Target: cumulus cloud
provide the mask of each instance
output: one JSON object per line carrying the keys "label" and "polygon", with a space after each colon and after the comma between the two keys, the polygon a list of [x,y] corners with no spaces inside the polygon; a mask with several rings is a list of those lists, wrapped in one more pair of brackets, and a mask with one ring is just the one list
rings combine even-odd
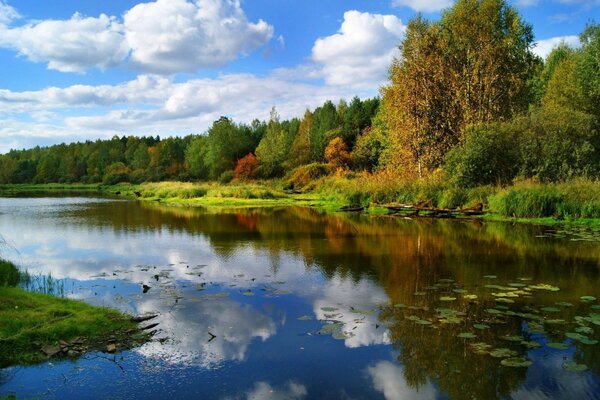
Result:
{"label": "cumulus cloud", "polygon": [[392,5],[396,7],[408,7],[416,11],[421,12],[436,12],[449,7],[453,5],[453,0],[392,0]]}
{"label": "cumulus cloud", "polygon": [[402,368],[388,361],[381,361],[376,364],[368,367],[366,371],[367,376],[371,379],[374,389],[383,394],[385,400],[399,400],[422,399],[433,399],[437,398],[437,392],[432,384],[428,382],[417,389],[410,386],[404,377],[404,373]]}
{"label": "cumulus cloud", "polygon": [[406,27],[396,16],[365,13],[354,11],[347,11],[344,15],[344,20],[338,33],[317,40],[312,50],[312,59],[323,67],[321,73],[327,84],[342,85],[354,84],[358,81],[365,85],[374,86],[384,81],[390,64],[393,58],[397,53],[397,47],[403,38]]}
{"label": "cumulus cloud", "polygon": [[20,17],[19,13],[11,6],[6,3],[5,1],[1,0],[0,1],[0,25],[5,25]]}
{"label": "cumulus cloud", "polygon": [[145,72],[164,73],[192,72],[202,68],[211,68],[221,66],[241,55],[245,55],[265,44],[272,38],[274,28],[263,20],[253,23],[248,21],[239,0],[158,0],[154,2],[138,4],[126,12],[122,20],[116,17],[102,14],[98,17],[87,17],[77,13],[67,20],[48,20],[29,22],[21,26],[9,26],[19,15],[15,9],[4,2],[0,2],[0,47],[12,49],[33,62],[45,62],[49,68],[63,72],[83,72],[92,68],[104,69],[118,65],[129,57],[130,63]]}
{"label": "cumulus cloud", "polygon": [[243,393],[233,397],[225,397],[224,400],[241,399],[253,400],[256,399],[285,400],[299,400],[305,398],[307,394],[306,386],[293,381],[289,381],[281,387],[274,387],[267,382],[261,382],[263,381],[255,383],[253,388]]}
{"label": "cumulus cloud", "polygon": [[191,2],[184,0],[157,0],[156,2],[137,4],[123,16],[127,43],[131,50],[131,61],[147,72],[171,73],[185,71],[194,71],[200,68],[221,66],[234,59],[240,54],[245,54],[267,43],[273,37],[273,27],[261,19],[256,23],[249,22],[238,0],[207,0]]}
{"label": "cumulus cloud", "polygon": [[533,49],[533,52],[540,57],[544,59],[550,54],[552,50],[562,43],[566,44],[571,47],[578,48],[581,44],[578,36],[571,35],[573,36],[563,36],[540,40],[536,43]]}
{"label": "cumulus cloud", "polygon": [[[105,69],[121,62],[128,52],[121,29],[121,25],[115,18],[102,14],[97,18],[83,16],[77,13],[68,20],[48,20],[31,23],[15,28],[11,28],[4,25],[0,28],[0,46],[13,49],[29,60],[35,62],[48,62],[48,68],[66,72],[81,72],[94,67]],[[8,17],[2,17],[5,21]]]}

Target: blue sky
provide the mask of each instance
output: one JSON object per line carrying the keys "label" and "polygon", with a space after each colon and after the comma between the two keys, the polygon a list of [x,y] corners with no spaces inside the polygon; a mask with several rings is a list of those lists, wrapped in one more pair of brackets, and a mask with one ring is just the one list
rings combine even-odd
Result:
{"label": "blue sky", "polygon": [[[203,132],[222,114],[247,123],[256,117],[266,119],[272,106],[276,106],[282,118],[300,116],[306,108],[313,108],[328,99],[375,96],[386,81],[387,69],[403,36],[406,24],[418,11],[431,19],[438,19],[442,9],[451,5],[453,0],[161,0],[143,2],[128,0],[90,0],[79,2],[68,0],[0,0],[0,153],[10,149],[111,137],[115,135],[180,135]],[[591,19],[600,20],[600,0],[513,0],[513,4],[533,27],[538,44],[534,51],[544,57],[561,39],[574,46],[578,45],[577,36]]]}

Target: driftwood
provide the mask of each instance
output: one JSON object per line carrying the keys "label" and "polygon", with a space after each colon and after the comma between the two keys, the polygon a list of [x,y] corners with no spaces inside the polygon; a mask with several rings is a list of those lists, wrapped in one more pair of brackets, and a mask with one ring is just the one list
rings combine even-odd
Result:
{"label": "driftwood", "polygon": [[363,206],[359,206],[347,205],[349,206],[344,206],[340,208],[340,211],[345,212],[359,212],[364,210],[364,208]]}
{"label": "driftwood", "polygon": [[434,208],[432,200],[421,202],[415,205],[403,204],[392,204],[384,205],[390,212],[392,214],[401,213],[406,216],[423,216],[443,218],[452,218],[458,216],[475,216],[484,215],[483,206],[480,202],[470,208],[460,209]]}

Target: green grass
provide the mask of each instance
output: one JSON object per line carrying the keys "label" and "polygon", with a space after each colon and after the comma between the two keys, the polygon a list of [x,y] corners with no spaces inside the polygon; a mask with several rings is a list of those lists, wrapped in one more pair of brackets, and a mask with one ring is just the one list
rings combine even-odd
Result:
{"label": "green grass", "polygon": [[[119,347],[129,347],[136,343],[146,340],[146,335],[141,333],[131,318],[114,310],[92,306],[80,301],[59,298],[46,294],[29,292],[17,287],[0,286],[0,368],[18,364],[31,364],[45,361],[48,357],[40,350],[45,346],[59,346],[60,341],[69,343],[78,337],[77,349],[70,345],[64,347],[65,351],[57,355],[66,357],[67,349],[72,350],[71,357],[92,350],[105,350],[108,342],[113,339]],[[13,278],[19,275],[17,268],[9,261],[1,261],[0,280],[13,286],[16,284]]]}
{"label": "green grass", "polygon": [[515,185],[502,190],[489,198],[490,211],[501,216],[519,218],[546,218],[551,217],[558,220],[600,219],[600,183],[587,180],[575,180],[570,182],[554,184],[538,184],[527,182]]}
{"label": "green grass", "polygon": [[[483,204],[491,219],[533,220],[551,222],[568,221],[572,223],[583,223],[587,220],[600,219],[600,182],[582,179],[576,179],[565,183],[549,184],[522,182],[507,187],[483,186],[472,188],[462,188],[451,185],[440,171],[424,179],[413,180],[403,179],[394,174],[385,172],[373,174],[363,173],[325,171],[323,165],[315,164],[299,170],[281,180],[244,182],[236,181],[226,184],[213,182],[201,183],[168,182],[104,186],[90,185],[10,185],[0,186],[0,193],[7,190],[21,190],[34,187],[36,191],[67,191],[76,188],[113,195],[119,192],[121,197],[136,198],[135,191],[141,195],[140,200],[176,205],[216,207],[262,207],[296,205],[317,207],[326,211],[336,211],[347,205],[357,205],[368,207],[368,213],[380,213],[385,210],[382,206],[389,203],[415,204],[430,200],[435,207],[451,209],[468,208],[478,203]],[[301,187],[300,194],[291,194],[285,191],[292,186],[295,190]]]}

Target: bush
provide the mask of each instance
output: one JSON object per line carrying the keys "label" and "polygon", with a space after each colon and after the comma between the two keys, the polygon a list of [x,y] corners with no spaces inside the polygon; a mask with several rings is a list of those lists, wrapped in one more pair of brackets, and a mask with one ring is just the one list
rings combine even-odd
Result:
{"label": "bush", "polygon": [[514,128],[520,135],[520,149],[522,162],[520,175],[525,178],[533,178],[542,182],[553,182],[562,181],[576,177],[592,177],[597,176],[600,166],[599,153],[600,149],[596,149],[597,133],[594,129],[594,118],[590,115],[575,111],[554,108],[552,109],[540,109],[529,116],[516,120],[513,124]]}
{"label": "bush", "polygon": [[331,174],[332,169],[329,165],[320,163],[311,163],[313,164],[304,165],[297,168],[290,172],[288,175],[286,187],[292,189],[300,189],[305,187],[312,181]]}
{"label": "bush", "polygon": [[230,170],[223,172],[219,177],[218,179],[219,183],[224,184],[226,184],[232,181],[234,176],[234,171]]}
{"label": "bush", "polygon": [[538,184],[531,182],[526,182],[503,190],[489,198],[489,204],[492,211],[508,217],[529,218],[541,217],[572,218],[600,218],[600,183],[582,179],[578,179],[566,183],[554,184]]}
{"label": "bush", "polygon": [[234,171],[234,178],[242,180],[247,180],[253,178],[255,173],[258,166],[258,161],[255,156],[251,153],[250,153],[239,160],[238,161],[236,167]]}
{"label": "bush", "polygon": [[463,142],[448,153],[446,160],[446,173],[450,181],[460,187],[467,188],[481,185],[498,184],[505,185],[510,183],[517,175],[520,163],[519,159],[520,155],[515,135],[510,124],[497,123],[495,124],[483,124],[470,127],[466,130]]}
{"label": "bush", "polygon": [[108,185],[114,185],[123,182],[129,182],[129,174],[128,174],[124,172],[120,172],[116,173],[106,174],[103,180],[103,184]]}

